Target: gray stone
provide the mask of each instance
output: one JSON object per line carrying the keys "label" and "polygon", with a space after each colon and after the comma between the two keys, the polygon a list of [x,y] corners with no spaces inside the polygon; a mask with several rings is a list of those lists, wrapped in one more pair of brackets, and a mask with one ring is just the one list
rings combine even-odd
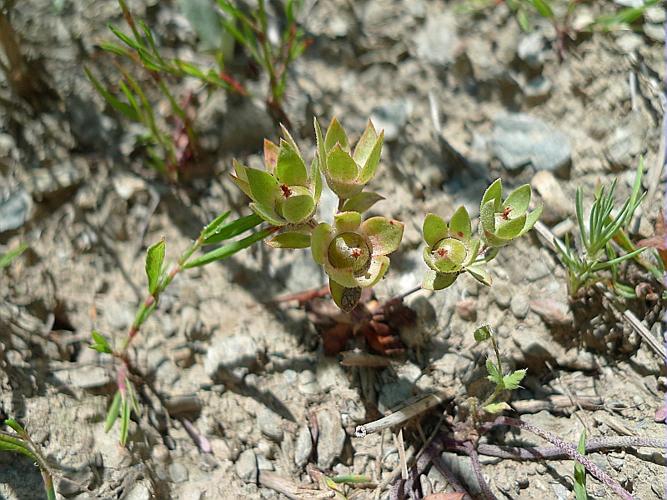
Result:
{"label": "gray stone", "polygon": [[510,304],[510,308],[512,313],[518,319],[522,319],[526,317],[529,311],[530,307],[528,298],[525,294],[521,293],[517,293],[512,296]]}
{"label": "gray stone", "polygon": [[648,7],[644,12],[644,17],[648,22],[656,24],[660,24],[664,23],[667,18],[667,13],[665,10],[664,6],[658,6]]}
{"label": "gray stone", "polygon": [[257,458],[258,470],[261,471],[267,470],[270,471],[274,470],[274,466],[273,464],[269,459],[262,455],[257,455]]}
{"label": "gray stone", "polygon": [[256,483],[258,478],[258,471],[257,460],[254,451],[251,449],[245,449],[240,455],[235,465],[235,469],[238,476],[244,481]]}
{"label": "gray stone", "polygon": [[334,460],[340,456],[344,446],[346,435],[342,426],[340,414],[336,408],[332,407],[327,407],[317,412],[317,419],[319,430],[317,445],[317,449],[318,459],[317,463],[319,468],[324,469],[329,469],[333,464]]}
{"label": "gray stone", "polygon": [[659,43],[664,43],[665,39],[665,29],[663,25],[659,24],[648,23],[644,23],[643,30],[646,36],[655,41]]}
{"label": "gray stone", "polygon": [[113,376],[104,367],[91,365],[87,366],[77,366],[63,370],[54,371],[55,378],[67,385],[78,388],[87,389],[103,387],[113,381]]}
{"label": "gray stone", "polygon": [[550,80],[541,75],[529,80],[522,85],[521,88],[529,104],[534,105],[545,101],[550,96],[552,88],[552,84]]}
{"label": "gray stone", "polygon": [[59,482],[57,487],[58,493],[64,497],[71,497],[76,495],[82,492],[84,488],[82,484],[76,481],[71,480],[65,477],[63,477]]}
{"label": "gray stone", "polygon": [[377,130],[384,130],[384,137],[387,142],[396,140],[399,136],[407,122],[410,111],[412,106],[407,100],[399,100],[386,103],[376,107],[371,112],[371,120]]}
{"label": "gray stone", "polygon": [[468,297],[460,300],[456,303],[455,309],[458,316],[465,321],[476,321],[477,317],[477,299]]}
{"label": "gray stone", "polygon": [[498,116],[494,121],[494,128],[490,144],[492,154],[499,159],[507,170],[514,171],[530,164],[537,170],[548,170],[566,176],[571,157],[571,148],[569,139],[563,132],[528,114],[517,113]]}
{"label": "gray stone", "polygon": [[187,468],[183,464],[179,462],[173,462],[169,467],[169,475],[172,482],[179,483],[187,481],[189,476]]}
{"label": "gray stone", "polygon": [[33,204],[32,199],[28,192],[21,188],[17,188],[4,197],[1,192],[0,195],[0,223],[0,233],[20,228],[29,220],[32,214]]}
{"label": "gray stone", "polygon": [[554,326],[563,325],[568,325],[572,323],[573,319],[572,313],[568,305],[560,301],[548,298],[546,299],[539,299],[531,301],[530,304],[531,309],[541,317],[546,324]]}
{"label": "gray stone", "polygon": [[626,53],[631,53],[644,46],[644,38],[639,34],[631,32],[623,32],[617,37],[616,41],[617,45]]}
{"label": "gray stone", "polygon": [[205,371],[212,380],[217,381],[223,381],[231,375],[238,378],[242,377],[250,371],[258,366],[261,352],[260,348],[254,339],[250,336],[246,334],[234,334],[212,342],[207,354],[204,365]]}
{"label": "gray stone", "polygon": [[272,411],[265,407],[262,407],[258,413],[257,420],[258,425],[262,433],[271,439],[277,442],[281,441],[283,437],[283,431],[281,417]]}
{"label": "gray stone", "polygon": [[506,308],[510,306],[511,301],[513,293],[508,283],[504,282],[497,282],[491,287],[491,291],[494,301],[502,308]]}
{"label": "gray stone", "polygon": [[540,68],[543,64],[545,60],[545,53],[546,51],[545,40],[541,32],[535,31],[524,36],[520,39],[517,48],[517,54],[519,58],[530,67],[534,69]]}
{"label": "gray stone", "polygon": [[122,500],[150,500],[154,498],[151,487],[147,480],[142,480],[135,483],[131,488],[122,498]]}
{"label": "gray stone", "polygon": [[14,152],[16,148],[16,144],[12,136],[4,133],[0,133],[0,158],[8,158],[12,157]]}
{"label": "gray stone", "polygon": [[453,61],[455,50],[458,42],[455,19],[451,14],[442,13],[428,18],[422,29],[418,31],[414,39],[416,47],[416,53],[418,58],[433,64],[446,65]]}
{"label": "gray stone", "polygon": [[305,466],[309,459],[312,452],[312,435],[307,425],[300,428],[297,438],[294,455],[295,464],[300,467]]}
{"label": "gray stone", "polygon": [[550,171],[539,171],[532,177],[531,184],[540,197],[543,204],[544,208],[541,220],[548,225],[553,225],[568,217],[572,213],[571,202],[565,195],[558,181]]}
{"label": "gray stone", "polygon": [[647,130],[647,123],[641,115],[637,113],[629,113],[615,129],[606,142],[605,147],[605,151],[607,158],[612,165],[624,167],[634,167],[635,165],[637,156],[643,152]]}

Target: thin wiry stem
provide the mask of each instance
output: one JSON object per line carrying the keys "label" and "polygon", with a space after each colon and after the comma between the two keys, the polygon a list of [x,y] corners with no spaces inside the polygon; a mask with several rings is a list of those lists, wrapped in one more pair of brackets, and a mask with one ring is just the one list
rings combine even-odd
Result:
{"label": "thin wiry stem", "polygon": [[500,416],[490,426],[506,425],[519,428],[530,432],[539,436],[548,441],[560,449],[567,457],[580,463],[585,467],[588,472],[606,485],[611,489],[619,496],[625,500],[633,500],[632,495],[624,489],[621,485],[598,466],[589,458],[579,453],[574,445],[566,442],[558,436],[552,433],[539,428],[527,422],[515,418]]}

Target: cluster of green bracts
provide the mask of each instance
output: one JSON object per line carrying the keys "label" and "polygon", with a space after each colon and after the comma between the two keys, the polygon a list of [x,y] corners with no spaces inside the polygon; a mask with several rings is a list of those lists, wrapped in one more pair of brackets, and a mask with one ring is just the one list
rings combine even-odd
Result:
{"label": "cluster of green bracts", "polygon": [[[364,219],[362,214],[383,198],[380,194],[363,190],[375,175],[379,164],[384,137],[383,132],[378,133],[370,121],[353,150],[345,130],[334,117],[324,136],[318,122],[314,121],[317,144],[316,153],[308,169],[297,145],[286,129],[282,128],[283,136],[278,146],[267,139],[264,148],[265,170],[246,167],[235,162],[234,182],[251,198],[250,208],[260,217],[279,230],[267,244],[279,248],[310,248],[314,259],[328,275],[332,297],[341,310],[350,311],[358,303],[362,289],[374,286],[386,273],[390,265],[389,255],[397,249],[402,239],[404,226],[401,222],[379,216]],[[480,236],[473,236],[471,219],[465,208],[461,207],[453,214],[449,222],[434,214],[427,214],[422,228],[425,242],[424,259],[429,268],[422,286],[427,289],[438,290],[450,286],[462,272],[468,272],[480,282],[490,285],[490,278],[485,265],[498,254],[496,250],[530,230],[541,214],[541,209],[528,213],[532,189],[527,185],[516,188],[503,203],[501,181],[497,180],[485,192],[480,208]],[[322,176],[339,201],[333,225],[316,221],[317,209],[323,187]]]}

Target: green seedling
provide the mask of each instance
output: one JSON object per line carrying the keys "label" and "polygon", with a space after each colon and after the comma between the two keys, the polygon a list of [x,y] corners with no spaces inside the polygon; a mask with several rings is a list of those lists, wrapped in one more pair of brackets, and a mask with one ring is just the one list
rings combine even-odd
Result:
{"label": "green seedling", "polygon": [[565,56],[567,39],[575,40],[580,32],[602,31],[606,32],[621,29],[626,29],[641,19],[649,7],[659,4],[661,0],[645,0],[642,5],[622,8],[614,12],[601,14],[584,26],[576,27],[572,24],[576,17],[577,9],[586,2],[579,0],[482,0],[467,0],[458,8],[461,12],[478,13],[504,2],[514,15],[518,24],[522,30],[528,32],[533,29],[532,18],[543,18],[551,24],[556,33],[555,50],[561,62]]}
{"label": "green seedling", "polygon": [[495,386],[493,393],[481,404],[481,409],[488,414],[496,414],[512,408],[505,402],[497,400],[505,391],[514,391],[520,387],[520,383],[526,375],[526,369],[515,370],[506,374],[503,367],[496,338],[490,327],[485,325],[474,331],[474,337],[477,342],[481,342],[490,341],[492,345],[495,355],[495,361],[490,358],[486,360],[487,377]]}
{"label": "green seedling", "polygon": [[[580,462],[575,462],[574,469],[574,483],[573,487],[575,494],[576,500],[588,500],[588,497],[586,489],[586,469]],[[586,455],[586,431],[583,430],[578,443],[577,451],[582,455]]]}
{"label": "green seedling", "polygon": [[257,5],[251,12],[247,13],[238,6],[238,2],[231,0],[216,0],[224,15],[223,24],[226,29],[247,52],[253,61],[266,72],[269,78],[269,90],[266,100],[267,107],[276,121],[289,126],[290,122],[283,108],[283,103],[287,82],[288,71],[291,64],[302,54],[308,45],[303,32],[297,20],[297,14],[302,2],[298,0],[287,0],[283,3],[284,7],[283,11],[285,26],[278,40],[272,41],[270,34],[269,21],[264,0],[258,0]]}
{"label": "green seedling", "polygon": [[630,196],[623,204],[620,209],[615,211],[615,198],[616,180],[608,189],[603,186],[597,191],[587,221],[584,214],[582,189],[578,187],[576,197],[576,214],[579,231],[579,243],[578,250],[573,245],[568,234],[564,243],[556,242],[560,258],[567,270],[569,294],[574,297],[579,291],[607,278],[610,274],[616,290],[621,294],[630,293],[618,280],[618,266],[625,261],[638,258],[644,247],[638,248],[634,247],[627,236],[627,227],[645,195],[641,190],[641,182],[643,171],[643,160],[640,160]]}
{"label": "green seedling", "polygon": [[271,227],[252,232],[247,236],[240,238],[199,255],[194,254],[206,246],[217,245],[237,237],[252,230],[264,221],[254,214],[229,223],[225,222],[231,213],[226,211],[215,219],[202,230],[199,236],[171,267],[165,266],[166,244],[163,239],[149,247],[146,257],[145,268],[147,279],[147,296],[136,312],[134,320],[124,340],[115,347],[107,336],[96,330],[93,331],[90,347],[100,353],[110,355],[118,361],[116,371],[117,389],[108,410],[105,426],[106,433],[112,429],[117,421],[120,420],[119,440],[122,446],[126,444],[129,436],[129,426],[132,413],[140,415],[140,407],[131,377],[137,380],[138,376],[133,370],[129,358],[129,347],[145,322],[156,309],[161,295],[179,273],[184,270],[201,266],[228,258],[237,253],[264,239],[276,230]]}
{"label": "green seedling", "polygon": [[28,249],[28,244],[22,243],[15,248],[9,251],[4,254],[0,255],[0,269],[7,267],[27,249]]}
{"label": "green seedling", "polygon": [[44,487],[48,500],[56,500],[56,497],[53,479],[50,469],[38,446],[33,442],[25,429],[14,419],[7,419],[3,423],[12,429],[14,433],[4,431],[0,431],[0,451],[18,453],[26,456],[36,463],[40,469],[44,485]]}

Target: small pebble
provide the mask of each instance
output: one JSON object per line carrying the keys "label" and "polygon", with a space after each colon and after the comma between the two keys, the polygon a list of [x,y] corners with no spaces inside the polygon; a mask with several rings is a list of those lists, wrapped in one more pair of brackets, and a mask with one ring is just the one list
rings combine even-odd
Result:
{"label": "small pebble", "polygon": [[476,321],[477,315],[477,300],[472,298],[467,298],[459,300],[456,304],[456,312],[458,316],[462,319],[466,321]]}
{"label": "small pebble", "polygon": [[178,462],[173,462],[169,467],[169,474],[172,482],[179,483],[187,481],[189,476],[187,468],[183,464]]}

